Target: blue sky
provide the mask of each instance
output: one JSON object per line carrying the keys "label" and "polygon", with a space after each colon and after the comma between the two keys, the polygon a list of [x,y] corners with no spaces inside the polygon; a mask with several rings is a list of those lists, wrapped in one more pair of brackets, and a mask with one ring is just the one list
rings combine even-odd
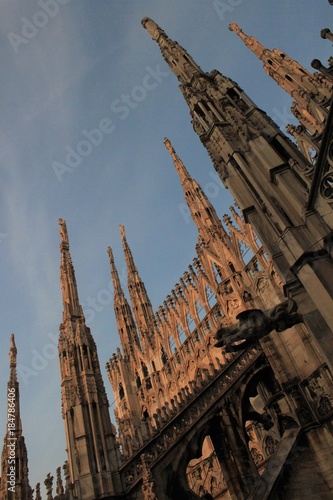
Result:
{"label": "blue sky", "polygon": [[[327,1],[223,0],[217,1],[179,0],[121,0],[55,0],[42,9],[43,0],[1,0],[0,34],[1,94],[0,166],[1,170],[0,225],[1,282],[0,287],[0,436],[5,434],[9,338],[14,331],[18,350],[22,420],[29,456],[30,481],[33,487],[66,459],[63,423],[61,416],[60,383],[56,344],[62,308],[59,280],[59,217],[66,218],[81,303],[98,347],[102,371],[111,403],[114,399],[103,367],[119,344],[114,318],[107,246],[112,247],[120,276],[126,276],[118,225],[123,223],[137,266],[156,310],[195,256],[196,229],[185,213],[182,188],[162,139],[167,136],[191,173],[207,192],[221,217],[229,208],[231,197],[217,179],[207,154],[191,127],[188,110],[174,77],[162,58],[157,45],[140,24],[144,16],[151,16],[174,39],[183,45],[205,71],[217,69],[238,82],[248,95],[282,127],[292,120],[289,111],[291,100],[262,70],[261,63],[228,28],[229,22],[235,22],[269,48],[280,48],[308,68],[312,59],[319,58],[325,63],[331,54],[331,44],[319,38],[320,29],[330,27],[333,11]],[[121,112],[119,107],[126,95],[134,96]],[[63,170],[68,153],[73,167]],[[96,143],[86,146],[87,135]],[[104,131],[89,136],[96,127]],[[74,158],[72,150],[82,153]]]}

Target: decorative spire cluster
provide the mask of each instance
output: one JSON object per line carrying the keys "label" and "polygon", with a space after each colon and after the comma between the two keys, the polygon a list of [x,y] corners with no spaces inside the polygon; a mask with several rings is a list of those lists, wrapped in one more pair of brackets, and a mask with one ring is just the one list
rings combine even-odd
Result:
{"label": "decorative spire cluster", "polygon": [[[19,385],[16,368],[17,364],[17,349],[13,332],[10,337],[9,363],[10,371],[9,381],[7,385],[8,407],[8,420],[6,433],[1,458],[0,498],[3,500],[11,499],[16,500],[32,500],[32,490],[29,483],[28,472],[28,456],[24,438],[22,432],[22,425],[20,415],[20,402]],[[13,454],[15,458],[14,474],[12,471],[12,459]]]}
{"label": "decorative spire cluster", "polygon": [[[69,251],[69,240],[65,221],[59,218],[61,244],[60,242],[61,257],[60,276],[64,308],[63,322],[60,326],[59,347],[59,355],[62,384],[62,412],[66,430],[68,459],[70,478],[76,496],[82,499],[89,500],[93,497],[109,496],[115,493],[115,488],[112,477],[112,471],[118,462],[118,456],[108,408],[108,402],[100,368],[96,346],[90,330],[86,325],[82,309],[79,303],[78,293],[74,270]],[[52,482],[50,476],[46,481],[47,488],[52,489]],[[62,489],[58,482],[58,490]]]}
{"label": "decorative spire cluster", "polygon": [[126,239],[125,228],[121,224],[120,230],[125,259],[127,267],[128,277],[128,285],[132,309],[137,327],[142,338],[142,341],[150,343],[152,337],[153,321],[154,316],[152,306],[145,287],[144,283],[140,277],[133,258],[132,253]]}
{"label": "decorative spire cluster", "polygon": [[132,312],[124,293],[121,285],[117,269],[115,265],[113,254],[111,247],[108,247],[108,253],[110,261],[110,267],[114,291],[114,309],[119,333],[123,351],[126,357],[130,355],[135,356],[134,345],[141,349],[136,327],[133,317]]}
{"label": "decorative spire cluster", "polygon": [[332,84],[321,75],[311,73],[305,68],[282,51],[276,49],[270,50],[257,41],[254,37],[245,34],[239,26],[235,23],[231,23],[228,28],[237,34],[248,48],[263,62],[263,67],[266,73],[276,81],[278,85],[288,93],[296,101],[293,105],[291,109],[296,118],[313,134],[317,134],[322,132],[327,116],[327,105],[332,93]]}
{"label": "decorative spire cluster", "polygon": [[176,42],[168,38],[166,34],[152,19],[145,17],[142,21],[142,25],[150,34],[154,40],[158,43],[165,61],[172,67],[172,70],[177,77],[180,83],[190,83],[193,77],[198,73],[203,74],[202,70],[187,52],[187,51]]}
{"label": "decorative spire cluster", "polygon": [[71,317],[79,317],[83,318],[83,312],[79,302],[77,286],[74,269],[71,258],[70,251],[69,241],[66,223],[63,219],[59,218],[60,237],[61,241],[60,246],[61,255],[60,276],[63,304],[64,312],[63,310],[64,319]]}

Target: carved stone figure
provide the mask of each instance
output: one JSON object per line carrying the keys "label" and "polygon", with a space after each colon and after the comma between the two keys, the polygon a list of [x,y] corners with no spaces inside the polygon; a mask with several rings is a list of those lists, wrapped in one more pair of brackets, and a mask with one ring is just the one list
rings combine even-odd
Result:
{"label": "carved stone figure", "polygon": [[225,347],[227,352],[231,352],[241,350],[257,342],[262,338],[274,330],[281,332],[294,325],[302,322],[302,317],[297,311],[297,305],[293,300],[289,299],[267,311],[263,311],[259,309],[254,309],[243,311],[236,316],[238,324],[220,328],[217,332],[215,338],[217,340],[216,347]]}

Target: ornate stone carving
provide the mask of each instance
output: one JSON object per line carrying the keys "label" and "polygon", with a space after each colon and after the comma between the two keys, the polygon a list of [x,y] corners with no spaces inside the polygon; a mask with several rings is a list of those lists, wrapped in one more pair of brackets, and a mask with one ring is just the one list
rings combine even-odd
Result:
{"label": "ornate stone carving", "polygon": [[262,338],[274,330],[281,332],[294,325],[302,322],[302,317],[297,311],[297,305],[293,300],[289,299],[267,311],[263,311],[259,309],[252,309],[241,312],[236,317],[238,324],[220,328],[217,332],[215,338],[217,340],[216,347],[225,347],[227,352],[237,351],[249,346],[257,342]]}
{"label": "ornate stone carving", "polygon": [[327,200],[333,200],[333,172],[329,172],[323,179],[321,183],[321,193],[323,197]]}

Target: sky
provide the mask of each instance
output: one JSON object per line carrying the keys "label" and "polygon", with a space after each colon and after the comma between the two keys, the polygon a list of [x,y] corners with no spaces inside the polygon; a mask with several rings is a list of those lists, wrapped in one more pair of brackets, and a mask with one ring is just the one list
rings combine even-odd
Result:
{"label": "sky", "polygon": [[102,372],[110,403],[113,423],[113,396],[104,365],[120,344],[115,323],[107,247],[111,245],[122,282],[126,288],[126,273],[119,231],[119,224],[125,225],[127,239],[155,311],[195,257],[197,231],[186,210],[181,185],[169,154],[162,143],[168,137],[189,171],[206,192],[221,218],[233,201],[219,181],[208,156],[191,126],[189,113],[175,78],[161,56],[158,46],[142,26],[141,19],[147,15],[156,21],[171,38],[178,41],[205,71],[216,69],[238,82],[257,105],[268,113],[283,130],[294,119],[290,112],[291,99],[263,72],[261,63],[228,28],[229,22],[237,22],[247,34],[254,36],[267,47],[281,49],[311,71],[311,60],[318,57],[325,65],[331,53],[331,42],[320,38],[320,29],[332,26],[333,9],[326,0],[251,0],[121,0],[0,0],[0,63],[2,67],[0,82],[0,256],[1,270],[0,293],[0,436],[6,431],[6,395],[9,372],[9,338],[14,331],[17,346],[22,426],[28,450],[30,483],[33,488],[66,460],[64,429],[61,413],[60,386],[57,346],[58,329],[62,318],[62,304],[59,277],[60,260],[58,218],[66,219],[81,304],[97,345]]}

